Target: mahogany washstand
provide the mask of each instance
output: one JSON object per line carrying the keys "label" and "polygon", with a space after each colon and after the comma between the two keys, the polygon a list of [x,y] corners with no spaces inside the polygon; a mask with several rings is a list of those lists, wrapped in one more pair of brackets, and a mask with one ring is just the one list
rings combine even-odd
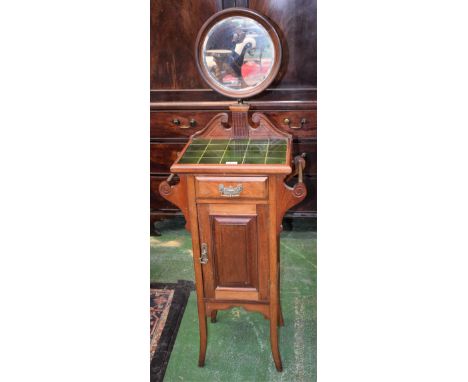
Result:
{"label": "mahogany washstand", "polygon": [[[280,262],[279,241],[282,219],[288,209],[302,201],[307,192],[301,176],[306,161],[300,156],[294,158],[295,174],[292,169],[292,136],[280,130],[262,113],[253,113],[251,126],[248,120],[249,105],[241,102],[230,106],[230,113],[218,113],[202,130],[192,136],[171,168],[171,176],[159,186],[160,195],[181,209],[186,219],[186,229],[191,231],[200,333],[199,367],[204,365],[207,345],[207,316],[215,323],[217,311],[238,307],[261,314],[270,321],[270,339],[273,358],[277,370],[282,371],[278,340],[278,327],[283,325],[280,297],[279,266]],[[200,32],[197,41],[197,63],[204,78],[215,90],[232,97],[250,96],[264,90],[277,74],[281,57],[281,47],[275,30],[265,18],[250,10],[235,9],[220,12],[209,19]],[[216,61],[209,56],[227,47],[219,45],[219,41],[233,42],[232,57]],[[293,187],[288,186],[284,181],[297,173],[300,181]],[[260,69],[249,78],[251,71],[246,71],[244,65]],[[176,173],[180,182],[171,185]],[[242,48],[242,56],[234,51],[238,48]]]}

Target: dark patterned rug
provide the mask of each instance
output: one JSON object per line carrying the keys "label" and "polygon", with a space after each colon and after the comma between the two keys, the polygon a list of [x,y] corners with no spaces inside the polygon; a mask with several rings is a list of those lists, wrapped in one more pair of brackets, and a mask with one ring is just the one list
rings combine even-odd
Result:
{"label": "dark patterned rug", "polygon": [[180,280],[176,283],[171,284],[151,283],[150,288],[150,332],[151,344],[150,348],[151,364],[150,368],[151,382],[162,382],[165,372],[175,340],[191,290],[194,290],[194,284],[190,281]]}

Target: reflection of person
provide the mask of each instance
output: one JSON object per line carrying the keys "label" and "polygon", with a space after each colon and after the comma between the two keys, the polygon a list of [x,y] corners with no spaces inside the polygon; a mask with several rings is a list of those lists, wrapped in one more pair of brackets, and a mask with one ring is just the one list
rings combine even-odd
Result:
{"label": "reflection of person", "polygon": [[237,45],[243,43],[246,36],[246,30],[237,29],[234,33],[232,37],[232,44],[230,48],[232,54],[228,62],[231,67],[238,77],[242,78],[241,72],[241,68],[244,62],[244,57],[247,50],[248,49],[252,48],[253,44],[250,41],[245,44],[244,45],[240,53],[237,53],[236,50]]}
{"label": "reflection of person", "polygon": [[241,43],[244,39],[246,35],[247,29],[229,23],[220,25],[216,28],[214,33],[211,34],[207,43],[206,50],[229,50],[233,51],[238,43]]}
{"label": "reflection of person", "polygon": [[230,49],[233,50],[234,50],[236,45],[243,42],[245,38],[246,34],[246,30],[244,29],[236,29],[234,33],[232,38],[232,42],[234,45],[235,46]]}
{"label": "reflection of person", "polygon": [[227,56],[221,55],[213,57],[215,65],[212,69],[214,75],[222,82],[225,75],[230,74],[234,75],[240,82],[242,87],[245,87],[246,85],[243,79],[241,69],[244,62],[244,58],[247,51],[255,47],[255,39],[251,37],[247,37],[247,29],[236,26],[229,25],[222,30],[218,30],[215,35],[210,38],[207,45],[207,50],[228,50],[232,52]]}

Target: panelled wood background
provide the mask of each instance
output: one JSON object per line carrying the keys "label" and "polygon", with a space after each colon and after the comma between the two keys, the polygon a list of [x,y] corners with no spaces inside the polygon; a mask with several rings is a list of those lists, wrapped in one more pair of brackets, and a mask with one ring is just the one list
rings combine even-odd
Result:
{"label": "panelled wood background", "polygon": [[[150,67],[151,101],[151,222],[162,218],[180,214],[177,208],[159,196],[158,184],[169,175],[169,168],[191,134],[199,130],[217,113],[228,110],[228,105],[236,102],[211,90],[198,73],[195,61],[195,41],[201,26],[211,15],[223,9],[235,6],[243,6],[260,12],[274,24],[280,36],[283,50],[283,60],[277,80],[263,93],[245,101],[251,105],[251,111],[261,110],[282,129],[294,136],[294,154],[307,153],[306,159],[305,182],[308,188],[308,197],[286,216],[316,216],[316,130],[316,87],[317,81],[316,46],[316,0],[151,0],[151,63]],[[285,119],[291,120],[289,125],[285,123]],[[301,119],[307,120],[301,125]]]}

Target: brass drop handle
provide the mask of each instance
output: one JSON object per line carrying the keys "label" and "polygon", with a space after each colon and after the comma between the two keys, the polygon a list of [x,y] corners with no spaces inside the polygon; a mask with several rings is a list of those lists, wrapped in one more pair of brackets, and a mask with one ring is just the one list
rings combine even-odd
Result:
{"label": "brass drop handle", "polygon": [[189,122],[189,125],[181,125],[181,121],[179,119],[175,119],[171,122],[180,128],[183,129],[187,129],[191,127],[195,127],[196,123],[197,123],[195,119],[191,118]]}
{"label": "brass drop handle", "polygon": [[206,243],[202,243],[201,246],[201,250],[200,263],[203,264],[207,264],[208,262],[208,248]]}
{"label": "brass drop handle", "polygon": [[306,118],[302,118],[300,122],[300,126],[291,126],[291,120],[289,118],[285,118],[283,121],[284,124],[288,125],[289,128],[294,129],[301,129],[307,122]]}
{"label": "brass drop handle", "polygon": [[241,193],[243,189],[243,185],[241,184],[238,185],[234,187],[226,187],[222,184],[220,184],[219,187],[218,186],[221,196],[228,197],[233,197],[240,196]]}

